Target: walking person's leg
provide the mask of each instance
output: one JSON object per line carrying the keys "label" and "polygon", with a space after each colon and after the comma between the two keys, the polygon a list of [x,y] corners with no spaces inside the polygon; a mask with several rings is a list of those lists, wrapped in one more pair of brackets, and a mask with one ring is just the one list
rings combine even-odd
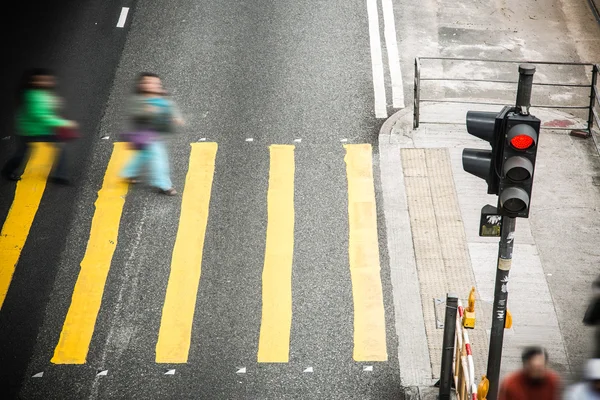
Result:
{"label": "walking person's leg", "polygon": [[131,183],[137,183],[141,168],[150,160],[150,154],[147,148],[142,150],[135,150],[132,157],[121,172],[120,175],[123,179],[127,180]]}
{"label": "walking person's leg", "polygon": [[158,140],[150,144],[149,149],[152,155],[151,164],[151,184],[161,190],[164,194],[173,195],[177,193],[173,187],[170,178],[170,174],[167,150],[165,145],[162,141]]}
{"label": "walking person's leg", "polygon": [[29,146],[30,141],[27,137],[23,136],[16,136],[16,144],[17,146],[13,155],[6,163],[2,169],[1,173],[5,178],[16,181],[20,180],[20,175],[17,171],[24,161],[26,157]]}
{"label": "walking person's leg", "polygon": [[69,182],[67,172],[68,168],[66,152],[66,143],[62,142],[56,142],[57,152],[55,162],[54,170],[50,178],[52,182],[63,184],[68,184]]}

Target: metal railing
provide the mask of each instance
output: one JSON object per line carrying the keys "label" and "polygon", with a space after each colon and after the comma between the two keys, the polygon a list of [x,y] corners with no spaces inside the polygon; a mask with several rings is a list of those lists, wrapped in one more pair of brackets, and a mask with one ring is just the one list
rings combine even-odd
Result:
{"label": "metal railing", "polygon": [[[581,67],[584,71],[578,75],[585,77],[586,82],[534,82],[533,86],[552,88],[565,88],[571,90],[589,88],[589,101],[586,100],[585,104],[570,105],[558,104],[532,104],[531,108],[566,110],[587,110],[587,125],[585,129],[590,135],[594,126],[600,126],[600,115],[596,107],[600,104],[600,97],[597,87],[598,75],[600,71],[600,65],[593,63],[510,60],[479,59],[475,58],[439,57],[417,57],[415,61],[414,86],[413,129],[418,128],[420,124],[425,122],[420,121],[420,105],[427,102],[465,104],[478,104],[504,106],[511,102],[483,101],[476,101],[464,99],[426,98],[421,98],[422,83],[435,81],[444,82],[455,82],[480,84],[517,85],[517,81],[502,79],[491,79],[464,77],[422,76],[421,61],[462,62],[473,62],[507,64],[517,64],[529,63],[538,66]],[[542,127],[547,129],[564,130],[571,130],[574,128],[554,127]],[[447,124],[451,122],[435,121],[426,121],[430,124]],[[591,76],[588,76],[587,71],[591,71]]]}

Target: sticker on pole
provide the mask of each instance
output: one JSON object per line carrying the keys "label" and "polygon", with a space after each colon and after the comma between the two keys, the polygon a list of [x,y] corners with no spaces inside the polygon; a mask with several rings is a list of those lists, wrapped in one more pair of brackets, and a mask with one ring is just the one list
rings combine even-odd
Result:
{"label": "sticker on pole", "polygon": [[499,258],[498,263],[498,269],[505,271],[509,271],[511,267],[512,261],[512,259],[509,259]]}

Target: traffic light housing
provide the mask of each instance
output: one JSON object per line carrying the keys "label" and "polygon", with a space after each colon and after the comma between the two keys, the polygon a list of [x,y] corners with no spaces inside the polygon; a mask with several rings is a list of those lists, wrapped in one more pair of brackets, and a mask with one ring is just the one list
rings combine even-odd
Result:
{"label": "traffic light housing", "polygon": [[467,172],[483,179],[487,182],[488,187],[487,194],[498,194],[499,190],[499,170],[503,149],[501,137],[503,132],[505,118],[508,112],[512,110],[512,107],[505,106],[499,113],[482,111],[468,111],[466,118],[466,125],[468,133],[482,139],[486,140],[491,146],[491,150],[475,149],[467,148],[463,150],[462,157],[463,169]]}
{"label": "traffic light housing", "polygon": [[541,121],[533,116],[511,112],[507,114],[501,139],[502,151],[501,166],[498,172],[500,176],[498,192],[498,213],[503,216],[527,218],[529,213],[535,165]]}

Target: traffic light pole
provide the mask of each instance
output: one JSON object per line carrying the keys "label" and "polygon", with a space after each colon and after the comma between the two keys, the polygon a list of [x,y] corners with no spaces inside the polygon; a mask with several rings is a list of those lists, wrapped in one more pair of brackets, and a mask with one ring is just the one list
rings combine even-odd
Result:
{"label": "traffic light pole", "polygon": [[512,261],[513,246],[516,218],[510,217],[502,217],[501,232],[497,265],[494,296],[492,323],[487,370],[487,376],[490,382],[488,400],[496,400],[499,387],[499,380],[506,315],[508,292],[507,288],[509,277],[509,273]]}
{"label": "traffic light pole", "polygon": [[[493,309],[487,370],[487,377],[490,383],[487,400],[496,400],[498,393],[503,341],[506,317],[509,273],[511,268],[516,218],[503,216],[501,226],[501,235],[499,245],[495,285]],[[535,65],[521,64],[519,68],[519,81],[517,93],[516,106],[522,115],[529,115],[529,111]]]}

